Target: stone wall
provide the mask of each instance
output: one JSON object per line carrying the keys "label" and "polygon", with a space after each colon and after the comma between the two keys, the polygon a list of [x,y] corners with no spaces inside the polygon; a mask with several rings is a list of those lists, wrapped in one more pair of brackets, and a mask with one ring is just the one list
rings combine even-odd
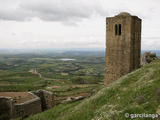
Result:
{"label": "stone wall", "polygon": [[19,104],[14,104],[12,118],[20,117],[24,118],[22,117],[28,117],[26,116],[32,115],[38,113],[42,111],[41,104],[41,99],[40,98],[34,95],[31,93],[29,94],[32,94],[34,96],[35,96],[35,98],[29,101]]}
{"label": "stone wall", "polygon": [[9,120],[10,119],[12,115],[13,105],[13,100],[11,98],[7,97],[0,97],[0,120]]}
{"label": "stone wall", "polygon": [[21,103],[14,103],[14,100],[10,97],[5,97],[1,96],[0,99],[0,120],[10,120],[8,119],[13,118],[21,117],[23,118],[28,116],[31,115],[44,111],[44,110],[52,108],[54,105],[54,97],[52,92],[50,92],[43,90],[39,90],[31,93],[30,91],[29,94],[32,94],[30,95],[34,96],[34,98],[28,101]]}
{"label": "stone wall", "polygon": [[156,56],[156,53],[146,52],[145,53],[141,55],[141,65],[143,66],[148,64],[157,59],[159,58]]}
{"label": "stone wall", "polygon": [[[28,117],[26,116],[32,115],[38,113],[42,111],[41,105],[41,101],[40,98],[31,93],[28,94],[32,94],[35,98],[31,100],[27,101],[23,103],[17,104],[15,104],[13,99],[9,97],[0,97],[0,120],[9,120],[11,118],[24,117]],[[4,117],[6,117],[1,119],[2,115]]]}
{"label": "stone wall", "polygon": [[104,82],[106,85],[116,80],[120,77],[140,67],[140,61],[141,41],[141,19],[135,16],[131,16],[131,15],[127,13],[123,13],[113,17],[106,18],[106,61],[105,76],[105,80]]}
{"label": "stone wall", "polygon": [[34,92],[33,93],[41,98],[42,109],[44,112],[44,110],[52,108],[54,105],[54,97],[53,93],[48,91],[43,90],[39,90]]}

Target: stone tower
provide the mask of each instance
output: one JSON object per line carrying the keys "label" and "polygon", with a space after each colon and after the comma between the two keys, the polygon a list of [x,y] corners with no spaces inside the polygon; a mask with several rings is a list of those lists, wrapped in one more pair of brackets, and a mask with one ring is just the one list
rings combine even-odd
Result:
{"label": "stone tower", "polygon": [[106,30],[107,34],[106,35],[106,59],[105,78],[105,82],[104,80],[105,85],[109,84],[111,82],[116,80],[120,77],[140,67],[140,63],[141,45],[141,19],[136,16],[133,16],[128,13],[123,12],[114,17],[110,17],[106,18]]}

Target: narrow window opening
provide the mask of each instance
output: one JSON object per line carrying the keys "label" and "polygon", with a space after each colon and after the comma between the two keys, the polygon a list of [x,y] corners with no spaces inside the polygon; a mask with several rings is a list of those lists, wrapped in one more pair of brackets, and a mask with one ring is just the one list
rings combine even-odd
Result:
{"label": "narrow window opening", "polygon": [[121,35],[121,24],[119,24],[119,35]]}
{"label": "narrow window opening", "polygon": [[116,23],[115,28],[115,35],[118,35],[118,27]]}

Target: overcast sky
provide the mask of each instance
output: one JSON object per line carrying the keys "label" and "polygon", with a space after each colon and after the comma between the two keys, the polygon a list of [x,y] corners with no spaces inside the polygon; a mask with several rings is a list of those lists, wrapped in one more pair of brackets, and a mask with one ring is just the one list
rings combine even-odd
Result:
{"label": "overcast sky", "polygon": [[25,48],[29,49],[50,48],[105,48],[105,18],[110,16],[114,16],[121,12],[128,12],[139,17],[143,20],[142,29],[142,49],[160,49],[160,6],[160,0],[0,0],[0,48]]}

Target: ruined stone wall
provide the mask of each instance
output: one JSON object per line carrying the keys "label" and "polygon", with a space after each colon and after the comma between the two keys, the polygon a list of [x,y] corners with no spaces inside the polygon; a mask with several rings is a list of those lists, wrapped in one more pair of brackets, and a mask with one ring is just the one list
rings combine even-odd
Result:
{"label": "ruined stone wall", "polygon": [[53,107],[54,105],[54,97],[53,93],[48,91],[43,90],[39,90],[35,92],[32,92],[41,98],[42,110],[49,109]]}
{"label": "ruined stone wall", "polygon": [[54,105],[54,96],[52,92],[46,91],[43,90],[43,94],[46,104],[46,108],[49,109],[53,107]]}
{"label": "ruined stone wall", "polygon": [[14,104],[12,118],[20,117],[24,118],[22,117],[28,117],[26,116],[32,115],[38,113],[42,111],[41,105],[41,101],[40,98],[34,95],[35,97],[35,98],[29,101],[19,104]]}
{"label": "ruined stone wall", "polygon": [[156,56],[156,53],[146,52],[142,54],[141,57],[141,66],[144,66],[152,62],[157,59],[159,58]]}
{"label": "ruined stone wall", "polygon": [[[21,117],[23,118],[28,116],[31,115],[44,111],[45,109],[49,109],[53,107],[54,105],[54,99],[53,94],[54,93],[43,90],[40,90],[32,93],[30,92],[28,93],[33,95],[31,96],[34,96],[34,99],[32,99],[23,103],[19,103],[15,104],[13,99],[9,97],[10,98],[4,97],[0,97],[0,117],[1,115],[0,119],[1,120],[1,117],[5,116],[9,118],[5,118],[5,120],[10,120],[8,119],[13,118]],[[4,120],[3,117],[2,120]]]}
{"label": "ruined stone wall", "polygon": [[9,120],[10,119],[12,115],[13,103],[13,99],[12,99],[8,97],[0,97],[0,120]]}
{"label": "ruined stone wall", "polygon": [[[140,67],[140,62],[141,38],[141,21],[138,17],[134,16],[126,15],[118,15],[118,16],[107,18],[106,19],[106,61],[105,76],[105,80],[104,82],[106,85],[116,80],[120,77]],[[117,25],[118,27],[119,25],[121,26],[121,30],[120,34],[116,34],[116,30],[115,26]],[[119,27],[118,30],[117,32],[119,32]]]}

